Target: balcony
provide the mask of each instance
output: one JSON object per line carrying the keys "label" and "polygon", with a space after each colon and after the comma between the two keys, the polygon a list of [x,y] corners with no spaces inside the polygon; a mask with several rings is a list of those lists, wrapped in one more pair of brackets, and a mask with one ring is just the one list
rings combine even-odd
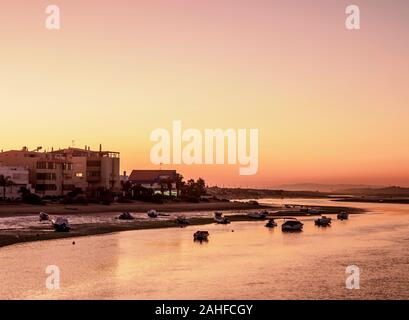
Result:
{"label": "balcony", "polygon": [[92,183],[96,183],[101,181],[101,171],[88,171],[87,174],[87,182]]}

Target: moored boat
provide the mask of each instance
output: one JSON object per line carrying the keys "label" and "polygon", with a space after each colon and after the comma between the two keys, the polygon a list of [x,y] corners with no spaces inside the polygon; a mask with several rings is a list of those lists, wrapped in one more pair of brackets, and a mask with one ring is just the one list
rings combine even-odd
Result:
{"label": "moored boat", "polygon": [[349,214],[347,212],[343,211],[344,212],[340,212],[337,216],[337,219],[340,220],[348,220],[349,216]]}
{"label": "moored boat", "polygon": [[286,232],[301,231],[302,231],[303,227],[303,223],[295,219],[293,220],[289,220],[283,223],[282,226],[282,231]]}
{"label": "moored boat", "polygon": [[268,219],[270,220],[266,223],[265,227],[272,228],[277,226],[277,224],[274,219]]}
{"label": "moored boat", "polygon": [[42,221],[47,221],[49,220],[49,216],[48,214],[44,212],[40,212],[39,215],[39,220]]}
{"label": "moored boat", "polygon": [[123,212],[118,218],[118,219],[123,220],[132,220],[136,219],[130,214],[132,213],[127,212]]}
{"label": "moored boat", "polygon": [[52,220],[52,224],[56,232],[69,232],[71,228],[67,219],[62,217],[57,217],[57,218]]}
{"label": "moored boat", "polygon": [[193,236],[195,241],[206,241],[208,240],[209,232],[207,231],[196,231]]}
{"label": "moored boat", "polygon": [[331,223],[332,219],[328,217],[324,216],[321,217],[315,220],[315,224],[318,226],[329,226]]}
{"label": "moored boat", "polygon": [[214,221],[218,224],[229,224],[230,222],[228,218],[223,216],[224,215],[220,212],[215,212],[214,215]]}
{"label": "moored boat", "polygon": [[247,214],[248,217],[254,219],[265,219],[267,217],[268,213],[268,212],[264,210],[265,211],[256,212],[252,212]]}
{"label": "moored boat", "polygon": [[190,224],[187,218],[183,216],[178,216],[176,219],[176,223],[178,223],[180,225],[188,225]]}
{"label": "moored boat", "polygon": [[151,218],[157,218],[158,216],[158,214],[156,210],[149,210],[147,213],[147,215]]}
{"label": "moored boat", "polygon": [[310,209],[310,208],[302,206],[299,208],[300,213],[301,212],[308,213]]}

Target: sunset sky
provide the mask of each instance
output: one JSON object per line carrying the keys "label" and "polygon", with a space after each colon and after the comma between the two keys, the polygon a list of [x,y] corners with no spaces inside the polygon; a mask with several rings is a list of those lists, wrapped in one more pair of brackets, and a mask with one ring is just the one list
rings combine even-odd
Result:
{"label": "sunset sky", "polygon": [[[149,153],[153,144],[149,139],[151,131],[157,128],[171,128],[172,121],[181,120],[184,128],[255,128],[260,130],[259,172],[253,176],[239,176],[238,167],[226,165],[202,166],[175,166],[185,177],[204,177],[209,184],[265,187],[298,182],[388,184],[409,185],[409,2],[405,0],[307,0],[212,0],[202,1],[180,0],[14,0],[0,2],[0,149],[19,149],[23,146],[52,148],[89,145],[96,150],[101,142],[104,149],[121,152],[121,170],[158,168],[150,163]],[[361,10],[361,31],[350,31],[345,28],[345,7],[350,4],[359,5]],[[51,31],[45,28],[45,7],[50,4],[59,5],[61,12],[61,30]],[[167,164],[164,169],[175,167]]]}

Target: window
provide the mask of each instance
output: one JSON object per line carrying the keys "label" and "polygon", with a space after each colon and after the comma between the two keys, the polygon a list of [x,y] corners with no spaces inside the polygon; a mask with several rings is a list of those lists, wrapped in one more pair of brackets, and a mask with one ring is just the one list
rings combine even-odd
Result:
{"label": "window", "polygon": [[88,161],[87,162],[87,166],[90,167],[100,167],[101,165],[101,161],[90,160]]}
{"label": "window", "polygon": [[50,162],[48,162],[48,169],[56,169],[56,163]]}
{"label": "window", "polygon": [[54,173],[37,173],[36,177],[38,181],[39,180],[56,180],[56,174]]}
{"label": "window", "polygon": [[63,166],[63,170],[67,170],[68,171],[72,170],[72,164],[70,163],[64,163]]}
{"label": "window", "polygon": [[100,171],[89,171],[87,174],[88,177],[99,177],[101,175]]}
{"label": "window", "polygon": [[37,169],[47,169],[47,163],[45,162],[37,162]]}
{"label": "window", "polygon": [[83,173],[81,172],[77,172],[75,175],[76,177],[81,178],[83,177]]}

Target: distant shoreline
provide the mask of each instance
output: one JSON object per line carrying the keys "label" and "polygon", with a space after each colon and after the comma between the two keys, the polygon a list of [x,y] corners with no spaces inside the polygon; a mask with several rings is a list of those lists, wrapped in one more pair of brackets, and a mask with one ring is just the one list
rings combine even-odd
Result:
{"label": "distant shoreline", "polygon": [[234,199],[240,199],[283,198],[325,198],[337,201],[347,201],[351,200],[354,202],[374,202],[397,203],[404,204],[409,203],[409,188],[395,186],[393,187],[371,188],[356,188],[340,190],[324,191],[307,191],[308,189],[304,191],[277,190],[265,189],[232,188],[224,188],[214,187],[208,188],[207,192],[219,198]]}
{"label": "distant shoreline", "polygon": [[342,197],[334,199],[331,201],[338,202],[347,202],[368,203],[377,203],[396,204],[409,204],[409,199],[408,197],[404,198],[388,197],[353,197],[341,198]]}
{"label": "distant shoreline", "polygon": [[[169,220],[152,219],[146,220],[136,220],[120,223],[115,219],[119,211],[113,212],[114,207],[104,213],[100,211],[96,212],[90,212],[100,207],[90,208],[87,212],[83,211],[77,212],[82,215],[87,214],[90,218],[102,215],[111,220],[111,222],[75,224],[70,232],[66,233],[62,233],[54,232],[50,223],[37,225],[39,226],[22,229],[0,230],[0,247],[27,242],[79,237],[106,234],[124,231],[147,229],[168,228],[180,227],[173,219]],[[355,208],[327,206],[311,206],[309,207],[319,209],[321,213],[311,213],[292,210],[277,210],[282,207],[270,206],[263,206],[250,203],[230,202],[216,202],[218,203],[180,204],[177,205],[173,204],[156,205],[156,206],[146,204],[132,205],[133,211],[144,211],[145,208],[154,208],[162,212],[210,211],[210,215],[213,210],[251,210],[267,208],[276,211],[269,217],[291,217],[314,216],[321,214],[336,214],[342,211],[347,211],[352,214],[364,213],[366,210]],[[209,217],[189,217],[190,226],[203,225],[213,223],[213,218]],[[239,221],[254,221],[244,214],[227,215],[232,222]],[[119,209],[130,208],[130,206],[117,205],[114,209]],[[77,211],[65,212],[65,214],[75,215]],[[61,215],[61,213],[53,213],[53,215]],[[51,213],[49,209],[44,211]],[[61,208],[55,212],[60,212]]]}

